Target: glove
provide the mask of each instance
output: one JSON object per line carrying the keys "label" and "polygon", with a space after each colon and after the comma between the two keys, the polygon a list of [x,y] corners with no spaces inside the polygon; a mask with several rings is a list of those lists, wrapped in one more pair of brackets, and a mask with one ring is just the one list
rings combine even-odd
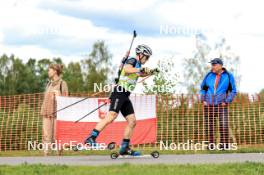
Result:
{"label": "glove", "polygon": [[150,69],[146,67],[142,68],[140,70],[141,73],[150,74],[151,74],[151,69]]}
{"label": "glove", "polygon": [[151,69],[150,72],[150,74],[158,73],[161,72],[157,69],[159,68],[154,68],[156,69]]}

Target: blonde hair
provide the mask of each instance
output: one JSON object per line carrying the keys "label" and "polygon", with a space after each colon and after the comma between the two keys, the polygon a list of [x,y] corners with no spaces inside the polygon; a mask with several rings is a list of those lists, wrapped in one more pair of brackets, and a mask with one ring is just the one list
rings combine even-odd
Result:
{"label": "blonde hair", "polygon": [[58,76],[60,76],[63,70],[63,67],[65,67],[61,64],[51,64],[50,63],[49,68],[55,70],[56,71]]}

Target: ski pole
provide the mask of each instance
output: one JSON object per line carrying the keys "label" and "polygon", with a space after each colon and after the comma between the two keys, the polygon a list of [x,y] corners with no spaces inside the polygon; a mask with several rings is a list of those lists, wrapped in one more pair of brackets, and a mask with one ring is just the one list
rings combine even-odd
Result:
{"label": "ski pole", "polygon": [[51,115],[54,115],[56,113],[66,109],[79,103],[86,100],[91,97],[95,96],[103,92],[98,92],[96,93],[95,93],[90,96],[84,98],[71,104],[60,109],[52,113]]}
{"label": "ski pole", "polygon": [[106,105],[107,105],[107,102],[104,103],[93,110],[91,111],[87,114],[76,121],[74,122],[77,123],[81,120],[83,119],[97,110]]}
{"label": "ski pole", "polygon": [[137,36],[137,34],[135,30],[134,29],[133,34],[132,41],[131,41],[129,49],[125,57],[122,59],[120,68],[119,68],[118,72],[118,76],[115,80],[116,84],[119,82],[120,76],[123,69],[124,65],[128,58],[133,44],[134,42],[134,40]]}

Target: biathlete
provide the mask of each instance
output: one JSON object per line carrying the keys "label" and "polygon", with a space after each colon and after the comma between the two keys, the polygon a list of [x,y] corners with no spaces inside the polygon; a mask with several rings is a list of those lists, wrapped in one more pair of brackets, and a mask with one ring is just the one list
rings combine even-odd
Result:
{"label": "biathlete", "polygon": [[120,110],[127,122],[127,125],[124,132],[124,136],[119,152],[120,155],[126,155],[139,156],[142,154],[138,151],[135,151],[131,149],[129,145],[131,136],[136,125],[136,119],[133,106],[131,101],[130,101],[129,97],[131,93],[135,88],[137,81],[139,77],[143,77],[151,75],[153,71],[146,67],[142,67],[149,59],[152,54],[151,48],[146,45],[141,44],[137,46],[135,51],[137,56],[133,57],[129,57],[123,62],[124,66],[122,66],[118,81],[112,92],[110,96],[110,106],[108,114],[105,118],[100,121],[92,131],[90,135],[86,138],[85,143],[91,145],[96,145],[96,139],[101,131],[109,124],[113,122],[117,117]]}

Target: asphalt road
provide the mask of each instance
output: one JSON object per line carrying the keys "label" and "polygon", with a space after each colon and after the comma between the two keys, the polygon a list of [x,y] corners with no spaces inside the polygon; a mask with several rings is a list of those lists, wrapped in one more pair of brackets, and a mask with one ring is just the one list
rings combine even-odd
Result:
{"label": "asphalt road", "polygon": [[236,153],[232,154],[202,154],[180,155],[162,155],[157,159],[150,157],[144,157],[136,158],[138,157],[128,158],[120,158],[113,160],[108,156],[63,156],[59,157],[55,156],[45,157],[0,157],[0,165],[17,165],[25,163],[32,164],[47,164],[51,165],[51,164],[80,165],[90,165],[94,166],[109,165],[113,165],[126,163],[135,164],[198,164],[213,163],[217,164],[221,163],[238,162],[244,162],[248,161],[253,162],[260,162],[264,163],[264,154],[260,153]]}

